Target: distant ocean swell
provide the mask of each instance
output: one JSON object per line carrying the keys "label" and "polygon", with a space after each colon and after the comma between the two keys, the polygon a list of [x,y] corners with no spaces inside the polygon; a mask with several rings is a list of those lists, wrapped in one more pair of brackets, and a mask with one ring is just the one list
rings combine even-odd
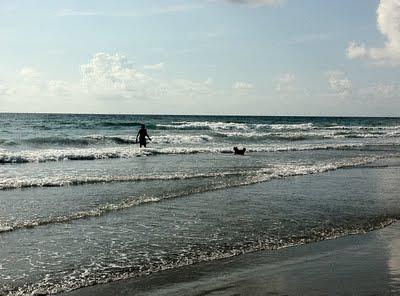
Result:
{"label": "distant ocean swell", "polygon": [[332,124],[326,125],[319,125],[314,123],[284,124],[272,124],[229,122],[207,121],[183,121],[181,122],[173,122],[170,124],[157,124],[153,127],[156,129],[165,129],[196,130],[212,130],[216,131],[231,130],[237,130],[241,131],[248,130],[266,131],[270,130],[277,131],[300,131],[323,130],[345,130],[360,131],[364,130],[369,131],[400,131],[400,126],[397,125],[389,126],[354,125],[336,125]]}
{"label": "distant ocean swell", "polygon": [[[146,123],[146,127],[150,130],[203,130],[207,131],[214,130],[253,130],[264,131],[269,130],[282,131],[299,130],[297,131],[320,130],[328,129],[333,130],[346,130],[389,131],[400,131],[400,126],[398,125],[387,126],[375,125],[342,125],[332,124],[300,123],[289,123],[285,124],[279,123],[250,123],[238,122],[216,121],[174,121],[167,123]],[[143,122],[131,121],[122,121],[118,120],[112,121],[84,121],[86,120],[79,121],[70,120],[72,121],[52,121],[47,124],[41,122],[36,124],[31,122],[30,127],[36,129],[48,130],[59,129],[81,129],[85,130],[98,129],[132,128],[132,131],[136,131]]]}
{"label": "distant ocean swell", "polygon": [[[113,121],[102,120],[96,121],[89,120],[85,121],[86,120],[78,120],[76,121],[72,120],[69,121],[49,121],[49,124],[41,122],[37,124],[33,123],[31,125],[32,128],[42,130],[50,130],[62,128],[69,128],[76,129],[74,128],[85,129],[89,129],[110,128],[127,127],[131,127],[136,130],[143,122],[131,121],[123,121],[119,120]],[[152,129],[156,129],[158,125],[152,124],[148,124],[147,127]]]}
{"label": "distant ocean swell", "polygon": [[339,169],[352,168],[369,164],[377,160],[377,157],[365,157],[363,158],[356,158],[350,161],[345,161],[330,163],[322,163],[314,165],[281,165],[269,168],[260,169],[255,171],[233,172],[235,171],[226,172],[190,175],[171,175],[142,177],[140,176],[119,176],[84,178],[79,180],[75,179],[71,180],[67,178],[64,180],[49,177],[47,181],[41,180],[22,180],[16,179],[3,181],[0,185],[0,189],[13,189],[27,187],[35,187],[79,185],[104,182],[126,182],[160,180],[181,180],[197,178],[214,178],[218,177],[225,178],[240,176],[242,178],[232,180],[226,179],[224,182],[202,187],[193,188],[189,191],[175,192],[177,193],[158,196],[148,196],[130,197],[117,203],[109,203],[89,210],[77,212],[62,216],[29,221],[5,223],[0,224],[0,232],[7,232],[23,228],[30,228],[55,223],[60,223],[102,215],[108,212],[122,210],[145,203],[153,202],[157,202],[162,200],[186,196],[194,194],[233,187],[243,186],[272,180],[304,175],[316,174]]}
{"label": "distant ocean swell", "polygon": [[[51,121],[47,124],[42,121],[37,123],[30,123],[30,127],[36,129],[50,130],[63,128],[94,129],[109,128],[113,129],[118,128],[132,128],[132,130],[136,130],[144,122],[149,130],[223,130],[246,130],[250,129],[263,130],[316,130],[320,129],[355,130],[399,130],[400,126],[396,125],[389,126],[373,125],[352,125],[324,124],[318,124],[310,122],[302,123],[253,123],[221,121],[174,121],[167,123],[146,123],[146,119],[142,122],[134,121],[123,121],[119,120],[111,121],[104,121],[99,119],[97,120],[80,120],[74,121],[73,119],[69,121]],[[9,123],[4,122],[4,126],[9,126]]]}

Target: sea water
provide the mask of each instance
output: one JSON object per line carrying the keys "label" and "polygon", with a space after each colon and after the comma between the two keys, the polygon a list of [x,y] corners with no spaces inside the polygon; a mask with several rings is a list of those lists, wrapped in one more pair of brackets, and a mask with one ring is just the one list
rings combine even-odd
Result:
{"label": "sea water", "polygon": [[[396,197],[388,196],[379,201],[366,192],[360,199],[360,188],[353,195],[352,187],[337,183],[337,189],[325,193],[323,183],[319,195],[294,196],[292,191],[284,190],[297,175],[315,179],[327,172],[357,168],[396,166],[400,150],[400,118],[276,117],[204,116],[31,114],[0,114],[0,295],[61,292],[85,286],[148,274],[152,272],[228,257],[259,250],[282,248],[350,234],[361,233],[388,225],[400,217],[400,207]],[[146,148],[140,148],[136,142],[136,135],[141,123],[145,123],[152,140]],[[244,157],[232,154],[234,146],[247,148]],[[273,184],[279,180],[279,189]]]}

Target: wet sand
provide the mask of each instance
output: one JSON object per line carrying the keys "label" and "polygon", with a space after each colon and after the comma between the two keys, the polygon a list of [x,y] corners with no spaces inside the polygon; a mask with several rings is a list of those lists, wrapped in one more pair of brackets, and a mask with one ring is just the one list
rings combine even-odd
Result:
{"label": "wet sand", "polygon": [[62,294],[70,296],[109,295],[400,295],[400,223],[396,223],[386,228],[365,234],[348,236],[331,240],[272,251],[264,251],[247,254],[236,257],[169,270],[142,277],[85,288]]}

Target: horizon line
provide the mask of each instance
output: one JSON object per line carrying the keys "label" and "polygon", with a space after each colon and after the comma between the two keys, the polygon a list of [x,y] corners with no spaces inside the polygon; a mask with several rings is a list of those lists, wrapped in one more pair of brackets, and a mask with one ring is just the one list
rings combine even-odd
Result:
{"label": "horizon line", "polygon": [[3,114],[24,114],[47,115],[101,115],[124,116],[188,116],[192,117],[196,116],[217,117],[302,117],[325,118],[394,118],[392,119],[400,118],[400,116],[381,116],[359,115],[355,115],[351,116],[347,115],[255,115],[245,114],[247,115],[239,114],[163,114],[159,113],[155,114],[125,113],[75,113],[69,112],[65,113],[61,112],[14,112],[0,111],[0,115]]}

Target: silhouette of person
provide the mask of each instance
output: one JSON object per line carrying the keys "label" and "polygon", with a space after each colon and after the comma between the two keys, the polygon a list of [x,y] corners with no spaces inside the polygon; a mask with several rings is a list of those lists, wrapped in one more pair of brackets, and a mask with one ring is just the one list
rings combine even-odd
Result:
{"label": "silhouette of person", "polygon": [[136,143],[138,140],[138,136],[139,138],[139,142],[141,148],[142,146],[146,147],[146,136],[151,142],[151,139],[148,134],[144,124],[141,124],[141,128],[140,128],[136,137]]}

